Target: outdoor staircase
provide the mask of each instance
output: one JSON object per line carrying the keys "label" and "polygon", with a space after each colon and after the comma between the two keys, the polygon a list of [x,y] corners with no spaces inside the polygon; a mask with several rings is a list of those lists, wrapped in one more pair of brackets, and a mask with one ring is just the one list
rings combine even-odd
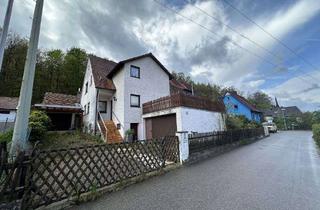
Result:
{"label": "outdoor staircase", "polygon": [[104,124],[107,130],[107,140],[106,138],[107,143],[119,143],[123,142],[123,140],[122,136],[121,136],[119,131],[116,127],[115,123],[111,120],[107,120],[109,121],[104,121]]}

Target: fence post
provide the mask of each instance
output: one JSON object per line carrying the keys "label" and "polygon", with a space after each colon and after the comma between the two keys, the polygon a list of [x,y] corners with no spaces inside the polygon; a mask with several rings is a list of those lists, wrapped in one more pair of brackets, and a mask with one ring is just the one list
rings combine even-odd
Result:
{"label": "fence post", "polygon": [[183,164],[189,157],[189,147],[188,132],[186,131],[179,131],[175,133],[179,140],[179,155],[180,163]]}
{"label": "fence post", "polygon": [[265,136],[269,136],[269,131],[267,126],[263,126],[264,130],[264,134]]}

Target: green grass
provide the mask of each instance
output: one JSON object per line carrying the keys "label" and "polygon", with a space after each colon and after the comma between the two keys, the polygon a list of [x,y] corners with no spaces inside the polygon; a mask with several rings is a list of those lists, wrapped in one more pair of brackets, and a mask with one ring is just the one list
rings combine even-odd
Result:
{"label": "green grass", "polygon": [[83,132],[77,131],[73,131],[75,132],[62,132],[64,133],[58,132],[47,132],[44,138],[41,142],[39,146],[40,149],[57,149],[70,147],[74,147],[84,145],[102,143],[102,141],[100,137],[82,133]]}

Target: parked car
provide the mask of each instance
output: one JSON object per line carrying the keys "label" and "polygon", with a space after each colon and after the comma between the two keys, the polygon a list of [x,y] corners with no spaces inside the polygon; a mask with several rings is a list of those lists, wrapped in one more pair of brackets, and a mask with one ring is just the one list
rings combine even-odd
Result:
{"label": "parked car", "polygon": [[276,133],[277,131],[277,127],[275,123],[271,122],[265,122],[264,121],[263,126],[267,126],[268,129],[270,133]]}

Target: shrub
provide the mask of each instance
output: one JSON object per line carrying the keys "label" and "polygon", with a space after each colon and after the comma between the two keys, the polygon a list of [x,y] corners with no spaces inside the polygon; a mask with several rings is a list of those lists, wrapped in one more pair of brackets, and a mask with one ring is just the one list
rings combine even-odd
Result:
{"label": "shrub", "polygon": [[45,112],[36,110],[37,111],[32,111],[29,118],[29,127],[31,130],[30,136],[29,139],[31,141],[38,141],[43,139],[46,133],[51,121],[50,119]]}
{"label": "shrub", "polygon": [[313,124],[312,129],[313,133],[313,137],[317,144],[320,146],[320,124]]}
{"label": "shrub", "polygon": [[261,124],[256,122],[257,121],[252,121],[248,120],[245,116],[241,115],[240,116],[232,115],[228,115],[226,119],[226,125],[228,130],[244,129],[248,129],[257,128],[261,127]]}
{"label": "shrub", "polygon": [[0,142],[11,142],[13,134],[13,129],[11,129],[5,132],[1,133],[0,134]]}

